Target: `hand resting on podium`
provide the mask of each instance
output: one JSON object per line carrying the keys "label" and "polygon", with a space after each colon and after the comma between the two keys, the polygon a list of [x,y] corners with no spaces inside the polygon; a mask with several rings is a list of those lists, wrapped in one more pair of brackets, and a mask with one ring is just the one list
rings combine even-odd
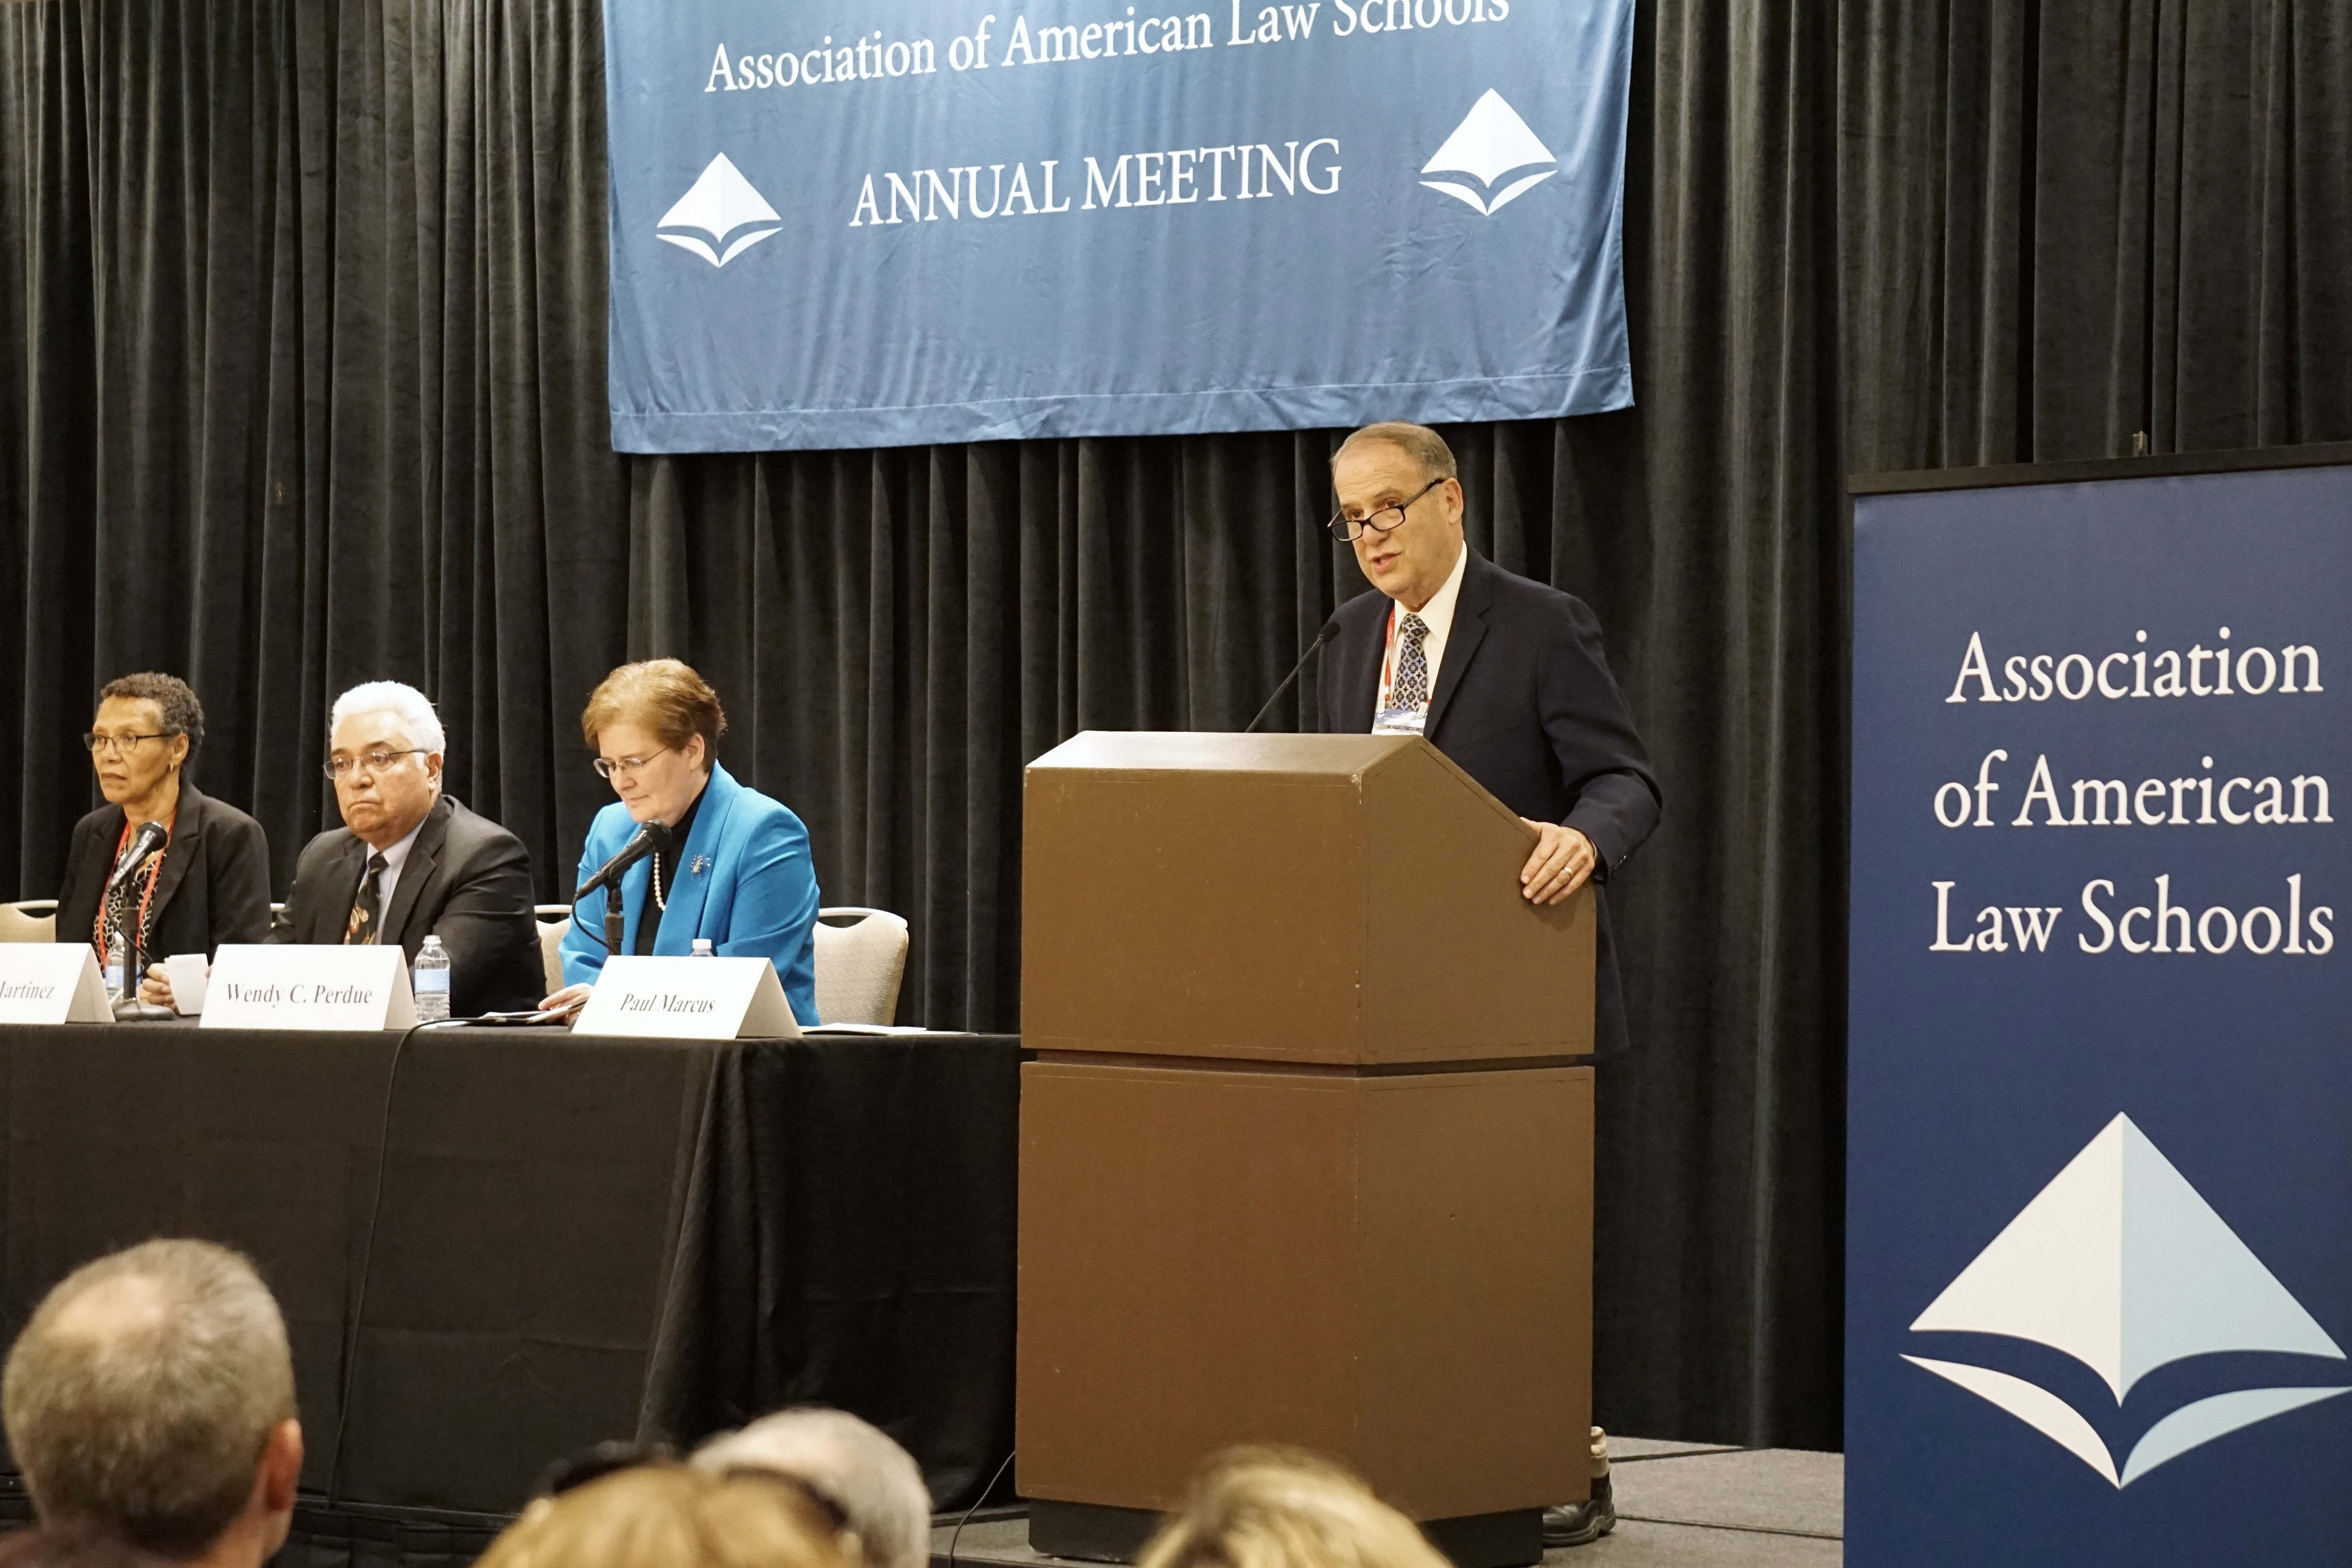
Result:
{"label": "hand resting on podium", "polygon": [[1522,895],[1529,901],[1543,906],[1557,906],[1587,882],[1597,863],[1597,853],[1590,839],[1580,830],[1559,824],[1540,822],[1522,817],[1523,823],[1538,833],[1538,841],[1521,872]]}

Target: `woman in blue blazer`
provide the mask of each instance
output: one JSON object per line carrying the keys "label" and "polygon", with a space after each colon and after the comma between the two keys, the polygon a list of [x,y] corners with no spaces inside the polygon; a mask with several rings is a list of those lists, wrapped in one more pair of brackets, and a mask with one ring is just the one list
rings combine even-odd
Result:
{"label": "woman in blue blazer", "polygon": [[[647,824],[660,824],[656,851],[624,873],[623,952],[687,956],[696,938],[710,939],[719,955],[769,958],[799,1023],[814,1026],[813,935],[820,902],[806,829],[791,809],[734,780],[712,754],[726,723],[715,692],[692,668],[675,659],[659,659],[617,668],[593,693],[582,720],[584,737],[598,754],[594,765],[621,798],[595,817],[583,847],[577,880],[584,882]],[[602,893],[579,902],[561,946],[565,987],[541,1004],[547,1009],[574,1013],[585,1003],[605,959]]]}

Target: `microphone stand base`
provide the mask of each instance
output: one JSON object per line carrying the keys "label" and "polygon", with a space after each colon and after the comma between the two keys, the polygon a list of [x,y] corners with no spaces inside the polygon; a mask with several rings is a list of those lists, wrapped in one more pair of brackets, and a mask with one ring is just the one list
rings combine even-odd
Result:
{"label": "microphone stand base", "polygon": [[112,1003],[112,1011],[115,1021],[124,1023],[173,1021],[180,1016],[172,1008],[146,1003],[135,998],[124,998]]}

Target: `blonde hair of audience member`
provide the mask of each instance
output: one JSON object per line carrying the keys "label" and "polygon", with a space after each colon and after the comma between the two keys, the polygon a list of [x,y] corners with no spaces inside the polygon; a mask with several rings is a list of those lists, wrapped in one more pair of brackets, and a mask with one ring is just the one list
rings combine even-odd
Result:
{"label": "blonde hair of audience member", "polygon": [[761,1474],[709,1475],[681,1464],[662,1462],[619,1470],[555,1497],[535,1500],[519,1520],[495,1541],[476,1568],[845,1568],[833,1541],[833,1524],[816,1500],[796,1485]]}
{"label": "blonde hair of audience member", "polygon": [[1445,1561],[1405,1516],[1377,1499],[1357,1478],[1339,1466],[1306,1453],[1271,1448],[1239,1448],[1214,1457],[1194,1481],[1181,1510],[1170,1517],[1139,1560],[1138,1568],[1449,1568]]}
{"label": "blonde hair of audience member", "polygon": [[261,1563],[284,1542],[303,1453],[288,1336],[277,1304],[247,1258],[207,1241],[168,1239],[149,1242],[85,1265],[51,1289],[10,1351],[0,1384],[0,1410],[11,1449],[45,1526],[98,1526],[142,1549],[175,1558]]}
{"label": "blonde hair of audience member", "polygon": [[691,1457],[696,1468],[717,1475],[755,1469],[786,1477],[803,1485],[839,1510],[843,1519],[842,1551],[861,1559],[867,1568],[923,1568],[929,1557],[930,1498],[919,1468],[905,1449],[880,1429],[847,1412],[814,1406],[784,1410],[709,1440]]}

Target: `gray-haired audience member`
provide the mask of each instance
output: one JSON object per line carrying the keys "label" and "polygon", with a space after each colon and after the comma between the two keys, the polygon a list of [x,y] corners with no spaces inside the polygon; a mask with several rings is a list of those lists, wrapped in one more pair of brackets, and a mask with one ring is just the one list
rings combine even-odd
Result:
{"label": "gray-haired audience member", "polygon": [[288,1337],[278,1306],[247,1259],[201,1240],[158,1240],[100,1259],[75,1271],[48,1292],[10,1352],[0,1383],[0,1409],[8,1442],[47,1532],[103,1531],[143,1551],[209,1568],[258,1568],[287,1539],[303,1457]]}
{"label": "gray-haired audience member", "polygon": [[924,1568],[929,1558],[930,1499],[919,1466],[902,1447],[872,1425],[845,1411],[811,1407],[782,1411],[707,1442],[691,1458],[695,1468],[718,1474],[756,1468],[794,1479],[842,1515],[844,1534],[856,1539],[843,1542],[844,1555],[856,1554],[867,1568]]}

